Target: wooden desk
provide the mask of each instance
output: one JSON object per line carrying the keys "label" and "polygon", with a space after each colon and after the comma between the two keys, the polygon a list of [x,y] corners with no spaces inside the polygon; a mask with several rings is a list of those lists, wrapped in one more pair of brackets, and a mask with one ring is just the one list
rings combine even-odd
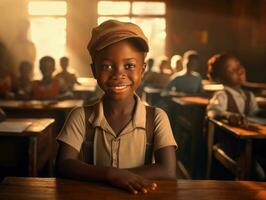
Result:
{"label": "wooden desk", "polygon": [[195,199],[200,200],[209,200],[213,199],[230,200],[237,200],[241,199],[246,200],[265,200],[266,196],[266,182],[234,181],[206,181],[202,180],[196,181],[191,180],[169,181],[156,181],[158,185],[158,189],[147,194],[140,194],[134,195],[127,192],[107,185],[101,184],[61,179],[49,178],[29,178],[7,177],[0,185],[0,199],[11,200],[33,200],[37,199],[44,200],[66,200],[64,199],[73,200],[100,200],[104,199],[113,200],[179,200],[191,200]]}
{"label": "wooden desk", "polygon": [[208,104],[209,99],[205,97],[197,96],[185,96],[183,97],[173,97],[172,100],[177,103],[181,105],[198,105],[207,106]]}
{"label": "wooden desk", "polygon": [[53,135],[57,135],[64,123],[66,117],[69,112],[74,108],[78,106],[82,106],[83,104],[83,100],[73,100],[51,101],[44,101],[34,100],[30,101],[12,100],[0,100],[0,106],[6,113],[9,118],[53,118],[56,120],[54,128],[55,133]]}
{"label": "wooden desk", "polygon": [[245,148],[242,152],[242,155],[240,155],[241,159],[243,162],[239,163],[240,166],[243,171],[240,178],[244,179],[248,179],[250,176],[251,165],[252,157],[252,144],[254,139],[266,139],[266,125],[252,124],[253,126],[257,128],[257,130],[248,130],[241,128],[237,127],[233,127],[220,121],[218,121],[214,119],[208,119],[208,155],[207,174],[207,178],[209,178],[211,169],[212,160],[213,144],[215,129],[216,127],[220,128],[226,132],[226,133],[231,134],[236,137],[236,138],[245,140]]}
{"label": "wooden desk", "polygon": [[[207,157],[205,140],[203,132],[204,123],[206,111],[206,107],[208,103],[208,98],[200,96],[183,96],[179,97],[171,97],[172,100],[175,104],[175,128],[174,132],[177,137],[175,138],[179,144],[181,150],[177,152],[179,162],[178,164],[180,169],[186,169],[183,174],[187,177],[188,176],[184,174],[189,174],[191,178],[200,179],[205,178],[206,168],[206,157]],[[183,163],[184,167],[180,164]]]}
{"label": "wooden desk", "polygon": [[45,100],[44,101],[36,100],[25,101],[21,100],[0,100],[0,107],[5,110],[9,111],[16,110],[16,111],[23,110],[23,111],[28,110],[39,110],[37,111],[44,110],[50,111],[53,110],[63,110],[63,111],[71,109],[77,106],[81,106],[83,104],[83,100],[76,100],[70,99],[72,100],[53,101]]}
{"label": "wooden desk", "polygon": [[10,122],[14,124],[17,122],[29,123],[29,126],[25,130],[19,131],[11,131],[11,127],[9,132],[9,130],[0,130],[0,150],[1,148],[0,157],[0,167],[6,168],[8,169],[13,167],[15,170],[20,171],[25,165],[26,171],[21,175],[37,176],[38,169],[42,168],[46,164],[48,163],[49,170],[51,170],[51,157],[52,153],[51,150],[52,130],[52,126],[54,122],[54,119],[45,118],[43,119],[8,119],[4,122]]}
{"label": "wooden desk", "polygon": [[261,109],[266,109],[266,97],[256,97],[256,101]]}

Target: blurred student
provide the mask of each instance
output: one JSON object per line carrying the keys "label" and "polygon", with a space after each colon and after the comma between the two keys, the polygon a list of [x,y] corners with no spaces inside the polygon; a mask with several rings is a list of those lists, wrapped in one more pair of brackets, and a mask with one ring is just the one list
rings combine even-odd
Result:
{"label": "blurred student", "polygon": [[15,86],[16,94],[16,98],[21,99],[29,99],[31,98],[32,86],[32,72],[33,68],[31,63],[27,61],[22,61],[19,66],[19,76],[17,80]]}
{"label": "blurred student", "polygon": [[161,71],[157,72],[153,71],[149,73],[147,73],[143,79],[142,88],[147,87],[145,86],[161,89],[165,87],[165,86],[169,81],[169,79],[172,73],[172,69],[168,60],[164,59],[165,60],[162,60],[159,66],[159,70]]}
{"label": "blurred student", "polygon": [[[182,60],[182,56],[178,55],[174,55],[173,57],[172,55],[171,62],[171,66],[173,70],[173,74],[177,74],[177,73],[181,74],[184,70]],[[184,74],[183,72],[182,76]]]}
{"label": "blurred student", "polygon": [[[147,39],[142,31],[136,24],[121,22],[114,20],[107,20],[92,30],[92,37],[88,46],[92,61],[91,67],[100,87],[104,90],[105,94],[100,101],[91,106],[76,108],[70,115],[57,139],[60,145],[57,161],[57,169],[61,176],[81,180],[106,182],[112,185],[129,191],[135,194],[139,193],[146,193],[156,189],[156,185],[153,180],[158,179],[176,179],[176,162],[175,149],[176,145],[167,116],[161,109],[148,107],[134,93],[140,84],[146,66],[144,60],[149,49]],[[86,152],[85,160],[80,159],[80,152]],[[155,163],[151,162],[153,152],[155,157]]]}
{"label": "blurred student", "polygon": [[174,91],[183,94],[201,94],[202,92],[202,82],[201,84],[202,79],[199,73],[195,72],[195,69],[197,69],[199,65],[199,57],[197,53],[197,52],[190,50],[185,53],[183,57],[183,65],[186,69],[186,72],[183,76],[178,73],[173,74],[170,79],[171,79],[169,83],[165,86],[162,93],[163,95],[169,93],[167,92]]}
{"label": "blurred student", "polygon": [[70,73],[68,70],[69,63],[69,59],[67,57],[64,57],[60,58],[60,65],[62,69],[62,71],[58,73],[55,77],[57,78],[61,78],[63,80],[63,84],[66,89],[66,90],[71,91],[73,90],[74,84],[79,84],[77,80],[77,78],[75,74],[74,73]]}
{"label": "blurred student", "polygon": [[42,79],[34,81],[32,87],[32,97],[33,99],[46,100],[51,100],[58,99],[60,94],[62,85],[62,81],[58,78],[53,78],[53,74],[55,70],[55,59],[49,56],[45,56],[40,59],[39,64],[40,70],[42,75]]}
{"label": "blurred student", "polygon": [[5,99],[9,99],[14,97],[14,95],[12,91],[13,89],[13,84],[14,76],[11,70],[10,71],[10,66],[8,53],[5,45],[0,40],[0,98]]}
{"label": "blurred student", "polygon": [[12,92],[12,87],[13,89],[12,82],[12,78],[11,74],[7,71],[0,68],[0,98],[7,99],[9,99],[14,97],[14,94]]}
{"label": "blurred student", "polygon": [[[215,81],[224,85],[224,89],[215,93],[212,98],[211,98],[207,107],[207,113],[208,117],[219,119],[223,119],[227,120],[230,125],[244,127],[248,126],[246,116],[254,116],[258,111],[258,106],[256,102],[254,94],[248,91],[244,90],[241,86],[246,80],[246,73],[245,69],[238,60],[235,56],[225,53],[215,55],[209,59],[208,64],[208,74],[209,78]],[[225,152],[230,155],[233,159],[238,160],[241,153],[244,150],[243,141],[237,140],[234,138],[220,134],[218,134],[217,141]],[[265,174],[260,164],[259,165],[255,159],[252,165],[252,171],[251,178],[257,180],[261,180],[265,179]]]}

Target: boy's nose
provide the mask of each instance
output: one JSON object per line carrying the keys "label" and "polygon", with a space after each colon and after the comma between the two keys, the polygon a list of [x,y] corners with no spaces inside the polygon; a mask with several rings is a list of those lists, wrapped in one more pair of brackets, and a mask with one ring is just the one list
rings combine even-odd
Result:
{"label": "boy's nose", "polygon": [[113,73],[113,77],[118,78],[126,76],[125,75],[125,71],[123,67],[117,66],[119,67],[115,67],[115,69]]}

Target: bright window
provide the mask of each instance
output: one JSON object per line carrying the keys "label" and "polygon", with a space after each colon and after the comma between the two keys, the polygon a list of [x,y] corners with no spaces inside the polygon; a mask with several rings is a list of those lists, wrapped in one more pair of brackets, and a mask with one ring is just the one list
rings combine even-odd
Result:
{"label": "bright window", "polygon": [[146,14],[153,15],[165,15],[166,13],[165,3],[163,2],[133,2],[132,5],[132,14],[141,15],[148,15]]}
{"label": "bright window", "polygon": [[31,30],[31,36],[37,50],[36,55],[35,65],[34,72],[35,78],[40,78],[39,66],[38,62],[40,58],[47,55],[51,56],[58,62],[59,58],[66,55],[66,30],[67,24],[66,19],[67,9],[67,5],[66,1],[30,1],[28,5],[28,11],[30,16]]}
{"label": "bright window", "polygon": [[109,1],[100,1],[98,4],[98,14],[101,15],[120,15],[129,14],[130,12],[130,4],[129,2],[121,1],[115,1],[117,2]]}
{"label": "bright window", "polygon": [[150,51],[147,57],[151,57],[155,59],[155,65],[159,65],[160,59],[165,57],[165,49],[166,27],[166,6],[164,2],[139,1],[130,0],[128,1],[98,1],[98,24],[109,19],[116,19],[122,21],[126,21],[135,23],[140,26],[149,40]]}

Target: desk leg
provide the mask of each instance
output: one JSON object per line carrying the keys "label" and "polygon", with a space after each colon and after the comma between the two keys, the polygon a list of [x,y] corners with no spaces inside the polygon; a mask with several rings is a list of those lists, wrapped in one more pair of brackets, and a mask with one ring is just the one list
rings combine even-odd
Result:
{"label": "desk leg", "polygon": [[36,177],[37,175],[37,137],[30,137],[29,148],[29,163],[28,167],[29,165],[28,171],[29,169],[28,173],[30,177],[31,176]]}
{"label": "desk leg", "polygon": [[241,174],[241,179],[245,179],[246,180],[250,178],[251,173],[252,157],[252,140],[250,139],[246,139],[245,148],[240,156],[240,160],[239,158],[240,163],[239,164],[243,170]]}
{"label": "desk leg", "polygon": [[208,137],[208,152],[207,165],[207,169],[206,178],[209,179],[210,177],[212,161],[212,156],[214,136],[214,131],[215,127],[213,123],[212,122],[208,120],[208,133],[207,131]]}

